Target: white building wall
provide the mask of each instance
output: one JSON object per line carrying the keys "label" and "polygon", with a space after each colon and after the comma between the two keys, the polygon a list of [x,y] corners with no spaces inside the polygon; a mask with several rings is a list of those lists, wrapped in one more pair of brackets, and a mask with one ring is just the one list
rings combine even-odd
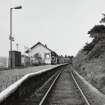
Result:
{"label": "white building wall", "polygon": [[[32,49],[29,53],[29,57],[33,57],[36,53],[39,53],[41,56],[43,62],[47,64],[51,64],[51,51],[50,51],[46,48],[41,45],[36,45],[38,46],[34,46],[36,47]],[[45,54],[49,54],[50,55],[49,58],[46,59],[45,56]]]}

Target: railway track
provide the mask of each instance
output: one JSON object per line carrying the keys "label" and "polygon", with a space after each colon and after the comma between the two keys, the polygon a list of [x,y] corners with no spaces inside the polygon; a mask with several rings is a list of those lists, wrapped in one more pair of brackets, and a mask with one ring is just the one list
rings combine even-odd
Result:
{"label": "railway track", "polygon": [[24,100],[25,101],[17,104],[21,105],[90,105],[85,96],[79,87],[79,85],[77,85],[75,78],[72,73],[69,69],[63,69],[58,71],[48,79],[43,85],[43,86],[36,90],[29,98]]}
{"label": "railway track", "polygon": [[[13,102],[0,104],[1,105],[92,105],[94,104],[90,104],[87,98],[87,96],[85,96],[84,92],[79,85],[76,79],[72,70],[72,69],[70,70],[71,67],[66,66],[62,68],[61,68],[55,72],[51,73],[53,74],[47,79],[46,80],[39,88],[35,89],[35,91],[31,92],[32,93],[28,96],[21,99],[17,99],[13,104]],[[41,81],[43,79],[42,77]],[[94,105],[96,105],[95,103]]]}
{"label": "railway track", "polygon": [[59,78],[56,79],[56,82],[53,82],[56,84],[52,84],[50,88],[48,90],[44,96],[42,100],[38,105],[90,105],[83,93],[79,87],[79,85],[77,85],[76,81],[72,73],[72,72],[69,71],[71,70],[65,70],[60,74]]}

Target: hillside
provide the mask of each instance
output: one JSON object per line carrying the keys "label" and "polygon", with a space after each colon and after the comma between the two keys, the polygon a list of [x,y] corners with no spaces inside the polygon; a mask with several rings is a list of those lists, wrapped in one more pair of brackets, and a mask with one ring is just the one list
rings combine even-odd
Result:
{"label": "hillside", "polygon": [[93,34],[92,32],[93,35],[97,35],[98,32],[98,36],[99,35],[101,37],[95,37],[97,36],[93,37],[93,38],[92,42],[89,43],[85,45],[83,49],[80,50],[76,56],[73,61],[73,65],[80,74],[93,85],[98,89],[105,94],[105,32],[102,30],[105,30],[105,27],[104,25],[104,29],[101,30],[102,33],[99,32],[99,30]]}

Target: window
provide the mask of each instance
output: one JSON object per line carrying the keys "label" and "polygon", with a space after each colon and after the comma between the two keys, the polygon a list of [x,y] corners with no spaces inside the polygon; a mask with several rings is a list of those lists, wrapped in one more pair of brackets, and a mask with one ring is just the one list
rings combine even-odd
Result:
{"label": "window", "polygon": [[49,59],[50,58],[50,54],[49,53],[45,53],[45,58]]}

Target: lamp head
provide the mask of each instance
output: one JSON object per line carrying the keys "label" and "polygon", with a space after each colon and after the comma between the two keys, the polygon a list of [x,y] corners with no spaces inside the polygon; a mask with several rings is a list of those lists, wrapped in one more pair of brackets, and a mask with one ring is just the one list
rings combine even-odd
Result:
{"label": "lamp head", "polygon": [[22,6],[17,6],[12,9],[22,9]]}

